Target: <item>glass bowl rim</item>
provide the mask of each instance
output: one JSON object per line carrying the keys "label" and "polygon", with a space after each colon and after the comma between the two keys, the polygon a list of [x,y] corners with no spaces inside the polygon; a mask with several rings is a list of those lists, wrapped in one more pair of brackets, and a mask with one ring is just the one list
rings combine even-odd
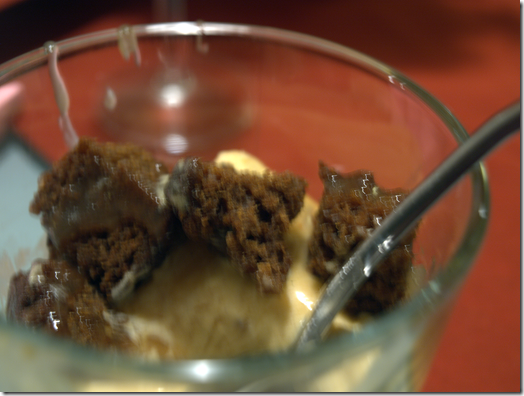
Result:
{"label": "glass bowl rim", "polygon": [[[487,228],[489,201],[489,193],[487,176],[483,163],[478,163],[469,172],[472,182],[472,207],[468,225],[461,241],[447,268],[440,273],[411,300],[380,316],[364,326],[361,331],[345,334],[326,341],[319,346],[298,354],[287,352],[222,359],[200,359],[164,362],[151,362],[123,355],[104,352],[81,346],[43,334],[35,337],[35,333],[6,321],[4,317],[0,316],[0,329],[37,343],[51,344],[68,355],[93,363],[117,364],[121,369],[159,375],[164,379],[179,380],[190,382],[222,382],[237,378],[243,382],[277,371],[281,368],[303,366],[335,354],[342,354],[349,356],[388,336],[388,332],[399,324],[422,316],[434,303],[444,304],[456,291],[468,272],[479,249]],[[409,91],[430,108],[446,126],[459,144],[468,138],[467,132],[451,112],[430,93],[393,68],[363,53],[328,40],[302,33],[270,27],[240,24],[205,22],[175,22],[171,23],[149,24],[131,26],[137,38],[167,35],[200,36],[232,36],[263,40],[313,51],[364,67],[368,71],[401,85],[403,89]],[[55,43],[59,49],[59,57],[94,46],[114,45],[118,39],[118,28],[112,28],[68,38]],[[0,86],[19,75],[47,63],[47,55],[44,46],[12,59],[0,65]],[[206,374],[204,378],[198,368],[206,365]]]}

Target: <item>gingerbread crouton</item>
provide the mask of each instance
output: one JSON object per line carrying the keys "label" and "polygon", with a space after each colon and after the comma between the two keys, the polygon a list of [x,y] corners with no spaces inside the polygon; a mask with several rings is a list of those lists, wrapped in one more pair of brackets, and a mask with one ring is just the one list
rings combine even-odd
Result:
{"label": "gingerbread crouton", "polygon": [[195,158],[188,158],[179,162],[175,167],[165,190],[166,199],[173,205],[188,238],[197,241],[205,241],[227,255],[242,274],[250,275],[255,279],[260,291],[264,293],[280,293],[283,289],[291,261],[290,256],[286,251],[283,237],[292,220],[302,208],[306,184],[305,180],[288,172],[277,174],[268,171],[261,175],[247,172],[238,172],[231,166],[226,164],[220,165]]}
{"label": "gingerbread crouton", "polygon": [[[394,190],[383,190],[376,185],[371,171],[358,171],[347,174],[342,174],[320,162],[319,174],[324,184],[324,191],[314,225],[314,233],[309,245],[310,259],[309,265],[312,272],[323,281],[327,281],[340,270],[355,249],[381,222],[407,195],[406,191],[398,189]],[[352,316],[357,316],[363,313],[376,314],[389,308],[404,297],[407,281],[407,273],[411,267],[412,255],[411,245],[415,232],[408,234],[375,271],[351,300],[346,305],[346,311]]]}

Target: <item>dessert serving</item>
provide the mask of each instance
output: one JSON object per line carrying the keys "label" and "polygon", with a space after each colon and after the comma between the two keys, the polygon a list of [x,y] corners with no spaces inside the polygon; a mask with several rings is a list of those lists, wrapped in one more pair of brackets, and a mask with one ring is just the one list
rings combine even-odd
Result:
{"label": "dessert serving", "polygon": [[0,381],[5,391],[69,392],[90,390],[275,391],[395,391],[420,389],[451,301],[477,252],[485,229],[486,184],[481,171],[460,183],[421,220],[415,235],[409,235],[337,316],[321,343],[296,351],[294,344],[326,284],[359,245],[467,134],[449,111],[407,78],[363,54],[313,37],[266,27],[200,22],[126,26],[50,43],[0,66],[0,86],[18,82],[22,88],[21,104],[6,136],[14,136],[19,162],[0,162],[0,179],[4,201],[0,254]]}
{"label": "dessert serving", "polygon": [[[7,306],[8,317],[21,323],[72,339],[82,344],[139,354],[152,358],[205,358],[280,351],[290,347],[319,292],[321,283],[329,279],[348,258],[355,246],[368,235],[405,195],[401,190],[384,191],[376,186],[369,171],[343,176],[321,162],[320,173],[326,187],[319,206],[306,195],[306,180],[290,172],[276,173],[268,170],[254,157],[239,151],[223,152],[214,163],[194,158],[181,158],[171,173],[144,150],[129,144],[101,143],[84,138],[51,169],[43,174],[30,208],[32,213],[39,215],[48,236],[49,259],[35,261],[28,272],[15,274],[11,281]],[[362,290],[347,306],[347,315],[342,315],[332,329],[350,331],[359,326],[359,316],[378,313],[402,300],[411,263],[411,236],[370,280]]]}

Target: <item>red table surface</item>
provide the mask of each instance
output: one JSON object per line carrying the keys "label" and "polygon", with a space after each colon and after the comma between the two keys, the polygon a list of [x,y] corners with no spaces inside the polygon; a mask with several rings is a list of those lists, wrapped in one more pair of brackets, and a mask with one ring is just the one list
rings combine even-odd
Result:
{"label": "red table surface", "polygon": [[[358,1],[340,0],[267,0],[263,1],[221,0],[191,0],[187,6],[187,19],[264,25],[293,30],[325,38],[353,48],[372,56],[399,70],[432,93],[454,113],[468,131],[473,131],[494,112],[520,98],[520,3],[516,0],[409,0],[397,1],[375,0]],[[520,137],[514,137],[499,148],[485,161],[491,185],[491,219],[483,247],[464,285],[443,336],[423,390],[430,392],[521,392],[520,247],[520,180]],[[38,46],[47,40],[55,40],[100,29],[116,27],[125,24],[153,22],[152,3],[148,1],[45,1],[45,9],[35,1],[0,0],[0,37],[11,37],[0,44],[0,62]]]}

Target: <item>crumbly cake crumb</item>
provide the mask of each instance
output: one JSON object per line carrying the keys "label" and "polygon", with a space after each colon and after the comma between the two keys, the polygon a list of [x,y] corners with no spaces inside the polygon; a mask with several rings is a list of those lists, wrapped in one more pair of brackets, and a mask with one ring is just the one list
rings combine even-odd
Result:
{"label": "crumbly cake crumb", "polygon": [[112,327],[103,319],[103,313],[106,309],[105,302],[97,292],[77,270],[64,261],[52,260],[36,260],[32,265],[30,271],[17,273],[11,280],[8,293],[7,310],[7,317],[12,320],[25,325],[42,329],[49,333],[71,338],[84,345],[96,346],[104,349],[125,348],[130,342],[124,334],[115,333]]}
{"label": "crumbly cake crumb", "polygon": [[189,238],[196,241],[206,241],[226,254],[241,273],[252,276],[263,293],[280,293],[284,286],[291,260],[284,246],[283,237],[292,220],[302,208],[306,184],[305,180],[288,172],[278,174],[266,172],[261,175],[247,172],[238,172],[228,164],[219,165],[194,158],[189,158],[179,162],[175,167],[165,190],[166,199],[173,205],[182,225],[184,231]]}
{"label": "crumbly cake crumb", "polygon": [[[320,162],[319,174],[324,184],[324,191],[315,221],[313,237],[309,244],[310,258],[310,267],[313,273],[325,282],[339,271],[356,248],[380,223],[406,196],[407,192],[403,190],[382,190],[375,183],[372,171],[358,171],[347,174],[342,174]],[[376,314],[390,307],[404,297],[408,272],[411,265],[412,253],[411,244],[415,233],[410,233],[376,270],[346,306],[346,311],[353,317],[363,313]]]}
{"label": "crumbly cake crumb", "polygon": [[51,210],[67,210],[71,201],[78,201],[84,190],[78,181],[88,181],[99,180],[104,177],[114,177],[114,182],[125,186],[132,192],[141,192],[146,193],[145,188],[149,187],[154,194],[154,184],[160,175],[168,173],[167,167],[155,160],[151,154],[140,148],[130,144],[100,143],[88,138],[81,138],[77,146],[54,164],[52,170],[43,173],[39,180],[39,188],[30,206],[30,212],[36,214],[42,214],[44,226],[50,220]]}
{"label": "crumbly cake crumb", "polygon": [[[144,227],[131,223],[124,223],[108,231],[94,232],[81,236],[67,245],[64,249],[65,256],[74,258],[73,263],[79,268],[82,273],[86,274],[92,283],[108,301],[114,300],[116,296],[129,294],[137,283],[145,278],[150,272],[150,266],[155,260],[154,242]],[[128,279],[128,282],[120,282],[124,279]],[[127,291],[126,287],[132,289]],[[120,290],[117,285],[120,285]]]}
{"label": "crumbly cake crumb", "polygon": [[30,207],[30,212],[41,215],[41,221],[48,234],[51,257],[65,260],[78,267],[88,279],[102,294],[111,303],[120,301],[128,295],[138,281],[146,277],[153,268],[161,263],[176,233],[176,222],[172,210],[163,204],[162,192],[158,187],[160,178],[168,173],[166,167],[154,159],[151,154],[140,148],[129,144],[100,143],[83,137],[74,149],[53,165],[52,169],[44,173],[39,180],[39,188]]}

